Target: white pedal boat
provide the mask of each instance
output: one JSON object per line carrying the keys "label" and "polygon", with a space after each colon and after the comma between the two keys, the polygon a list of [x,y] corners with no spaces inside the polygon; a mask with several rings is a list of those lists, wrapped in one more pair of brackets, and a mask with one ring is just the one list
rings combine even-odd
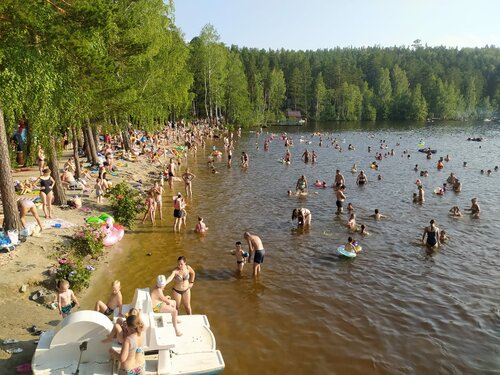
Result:
{"label": "white pedal boat", "polygon": [[[216,349],[216,342],[206,315],[180,315],[182,336],[176,337],[171,321],[171,315],[167,313],[153,313],[149,289],[136,289],[132,304],[122,306],[125,314],[132,306],[142,310],[141,317],[145,326],[144,346],[146,365],[145,375],[205,375],[221,373],[225,366],[221,352]],[[121,347],[117,342],[109,343],[101,342],[113,328],[113,323],[103,314],[88,310],[82,310],[71,314],[61,321],[55,329],[42,334],[32,360],[33,374],[73,375],[78,370],[80,375],[118,375],[118,362],[111,359],[109,352],[110,347],[117,352],[121,352]]]}

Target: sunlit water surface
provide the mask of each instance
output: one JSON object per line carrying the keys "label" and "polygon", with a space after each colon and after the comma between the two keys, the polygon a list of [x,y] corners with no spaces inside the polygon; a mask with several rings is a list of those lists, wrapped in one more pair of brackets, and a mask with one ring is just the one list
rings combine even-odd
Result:
{"label": "sunlit water surface", "polygon": [[[204,217],[210,232],[202,238],[189,230],[174,235],[171,195],[184,189],[181,183],[166,191],[163,223],[155,227],[138,224],[113,251],[119,254],[94,283],[85,300],[89,308],[96,299],[107,297],[112,279],[121,279],[125,302],[131,300],[135,288],[150,286],[157,274],[167,274],[174,268],[178,255],[185,255],[198,274],[192,296],[193,312],[208,315],[218,346],[225,358],[227,374],[496,374],[500,372],[500,349],[499,192],[500,172],[481,176],[480,169],[492,169],[499,164],[500,129],[498,125],[478,123],[456,124],[312,124],[307,127],[268,128],[269,133],[286,131],[294,137],[293,162],[288,166],[276,162],[286,151],[280,137],[275,137],[266,153],[262,144],[270,134],[245,133],[236,145],[235,158],[244,150],[250,154],[250,168],[245,172],[235,163],[231,169],[226,168],[225,157],[217,164],[218,174],[208,174],[206,163],[211,144],[189,160],[189,167],[197,177],[194,182],[194,197],[188,200],[188,228],[194,228],[198,214]],[[334,249],[345,242],[349,234],[344,226],[348,215],[335,216],[335,195],[333,189],[310,188],[314,194],[300,198],[287,196],[287,190],[294,189],[297,178],[304,173],[311,183],[317,179],[332,183],[336,168],[346,177],[347,201],[355,206],[358,224],[364,223],[371,235],[359,239],[364,251],[354,260],[341,259],[334,255]],[[251,276],[251,267],[246,265],[242,277],[237,277],[235,259],[229,252],[247,229],[262,238],[267,252],[260,277],[255,281]],[[419,240],[423,229],[433,217],[451,238],[439,252],[429,256]],[[471,197],[478,197],[482,210],[480,219],[452,219],[447,212],[452,206],[469,207]],[[311,230],[297,231],[290,218],[293,208],[302,206],[312,210],[313,220]],[[411,203],[418,173],[413,170],[415,164],[429,171],[429,177],[423,178],[427,201],[422,206]],[[432,195],[432,190],[443,184],[452,171],[463,181],[463,190],[459,195],[449,191],[443,196]],[[355,163],[368,174],[369,184],[359,188],[349,168]],[[396,155],[382,159],[379,172],[369,168],[376,151],[389,152],[393,147]],[[430,161],[416,151],[421,140],[439,152]],[[317,164],[306,164],[299,159],[306,147],[318,154]],[[378,223],[368,217],[376,207],[388,217]],[[436,169],[437,159],[448,154],[452,158],[441,172]],[[331,136],[337,137],[344,150],[341,154],[331,146]],[[485,142],[467,142],[467,137],[486,137]],[[323,132],[324,146],[318,147],[319,139],[313,132]],[[381,139],[390,147],[385,150],[379,149]],[[312,140],[312,144],[298,142],[301,137]],[[346,151],[350,142],[356,147],[356,151]],[[220,139],[214,143],[220,150],[223,143]],[[403,150],[409,150],[411,157],[403,156]]]}

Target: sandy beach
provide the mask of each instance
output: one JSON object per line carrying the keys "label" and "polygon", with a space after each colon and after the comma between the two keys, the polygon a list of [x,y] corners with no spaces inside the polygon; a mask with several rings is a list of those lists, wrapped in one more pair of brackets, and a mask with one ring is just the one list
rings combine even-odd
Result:
{"label": "sandy beach", "polygon": [[[63,210],[54,205],[54,220],[46,220],[43,215],[43,210],[39,206],[38,211],[45,228],[38,236],[31,236],[9,253],[5,252],[0,253],[0,265],[2,272],[0,283],[0,318],[3,323],[0,327],[0,374],[15,373],[16,366],[30,361],[36,348],[38,337],[29,332],[29,328],[35,325],[40,330],[53,329],[61,320],[58,312],[47,307],[55,298],[55,288],[53,275],[58,258],[64,257],[64,250],[61,245],[68,237],[73,235],[75,228],[83,224],[86,217],[109,211],[106,200],[98,206],[94,193],[89,197],[82,197],[83,207],[89,208],[90,212],[79,209],[71,209]],[[109,177],[114,184],[124,181],[135,181],[142,180],[146,189],[152,186],[151,174],[158,176],[160,170],[158,165],[153,166],[145,158],[138,158],[136,162],[117,161],[118,175]],[[112,257],[112,252],[107,252],[98,260],[89,260],[88,264],[93,265],[96,269],[92,278],[98,277],[101,266],[106,264]],[[35,165],[30,171],[13,173],[13,179],[23,181],[31,177],[38,177],[38,170]],[[72,154],[72,150],[66,150],[59,161],[61,171],[64,163]],[[82,196],[81,190],[74,191],[68,190],[66,194],[68,199],[78,195]],[[33,300],[32,295],[41,290],[45,296]],[[10,354],[5,350],[21,348],[21,353]],[[77,294],[80,301],[85,301],[85,291]],[[35,222],[35,218],[28,213],[27,224]],[[34,192],[24,197],[34,198],[39,197],[38,192]],[[63,223],[61,228],[52,227],[55,222]],[[4,344],[4,340],[18,340],[11,344]]]}

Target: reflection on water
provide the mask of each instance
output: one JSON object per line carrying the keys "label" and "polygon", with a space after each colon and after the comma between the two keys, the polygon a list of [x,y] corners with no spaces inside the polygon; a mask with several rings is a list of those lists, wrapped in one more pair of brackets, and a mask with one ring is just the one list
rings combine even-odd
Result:
{"label": "reflection on water", "polygon": [[[307,128],[269,128],[277,133],[286,130],[295,138],[292,163],[288,166],[275,162],[284,155],[285,148],[278,137],[273,140],[267,153],[262,150],[265,134],[246,133],[236,146],[235,157],[245,150],[250,155],[250,168],[244,172],[235,164],[228,170],[224,160],[216,166],[220,173],[210,175],[205,166],[209,149],[188,160],[190,168],[196,176],[193,188],[194,196],[188,199],[188,227],[194,228],[198,216],[203,216],[210,230],[202,238],[189,230],[174,234],[170,196],[165,196],[165,221],[156,227],[138,225],[113,251],[120,253],[107,268],[100,280],[95,280],[87,298],[87,305],[109,293],[109,283],[116,278],[121,279],[125,302],[130,300],[136,287],[150,286],[158,273],[170,273],[179,255],[185,255],[198,276],[192,294],[193,312],[208,315],[229,374],[324,374],[493,373],[499,370],[499,240],[495,234],[500,227],[498,187],[500,171],[488,176],[478,173],[500,163],[498,150],[500,132],[493,124],[364,124],[336,124],[334,133],[345,151],[339,154],[324,134],[323,148],[318,147],[319,138],[311,132],[326,132],[332,124],[312,124]],[[314,193],[302,198],[288,197],[286,191],[294,188],[297,178],[304,173],[311,182],[318,179],[332,183],[336,168],[346,177],[347,199],[356,209],[358,224],[364,223],[371,235],[359,239],[364,251],[354,260],[338,259],[332,251],[350,235],[344,227],[348,215],[335,216],[335,195],[333,189],[310,188]],[[237,275],[235,258],[229,253],[246,229],[259,234],[267,250],[262,275],[256,280],[252,279],[250,266],[246,265],[242,276]],[[451,238],[443,248],[428,255],[419,242],[423,228],[433,217]],[[478,197],[483,211],[480,219],[452,219],[447,212],[454,204],[466,209],[474,195]],[[293,207],[308,207],[314,215],[310,230],[296,230],[290,218]],[[464,182],[461,194],[448,192],[443,196],[434,196],[431,191],[443,183],[452,171]],[[410,202],[417,178],[423,179],[427,201],[421,207]],[[359,188],[349,168],[355,163],[368,174],[369,183]],[[376,151],[387,152],[395,148],[395,156],[382,159],[379,172],[369,168]],[[415,150],[422,140],[439,151],[431,161]],[[306,147],[318,153],[318,163],[306,165],[299,160]],[[452,158],[441,172],[435,166],[438,158],[447,154]],[[376,223],[368,216],[377,208],[388,217]],[[413,169],[415,164],[429,171],[429,177],[420,177]],[[487,137],[485,142],[466,142],[467,137]],[[389,150],[379,150],[380,140],[385,140]],[[167,192],[172,195],[183,187],[179,184]],[[311,139],[311,145],[299,142],[300,137]],[[356,147],[356,151],[346,151],[350,142]],[[402,154],[407,148],[410,158]]]}

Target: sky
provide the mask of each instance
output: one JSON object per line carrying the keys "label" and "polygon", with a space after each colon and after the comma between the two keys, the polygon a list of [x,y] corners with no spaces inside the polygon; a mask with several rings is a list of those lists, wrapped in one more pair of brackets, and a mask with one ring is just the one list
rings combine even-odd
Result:
{"label": "sky", "polygon": [[409,46],[418,38],[423,45],[455,47],[483,47],[490,44],[500,47],[500,0],[321,0],[174,0],[175,10],[175,24],[183,31],[185,40],[189,41],[200,33],[203,26],[209,23],[213,25],[219,34],[221,42],[229,46],[233,44],[243,47],[270,49],[308,50],[325,49],[338,47],[389,46]]}

